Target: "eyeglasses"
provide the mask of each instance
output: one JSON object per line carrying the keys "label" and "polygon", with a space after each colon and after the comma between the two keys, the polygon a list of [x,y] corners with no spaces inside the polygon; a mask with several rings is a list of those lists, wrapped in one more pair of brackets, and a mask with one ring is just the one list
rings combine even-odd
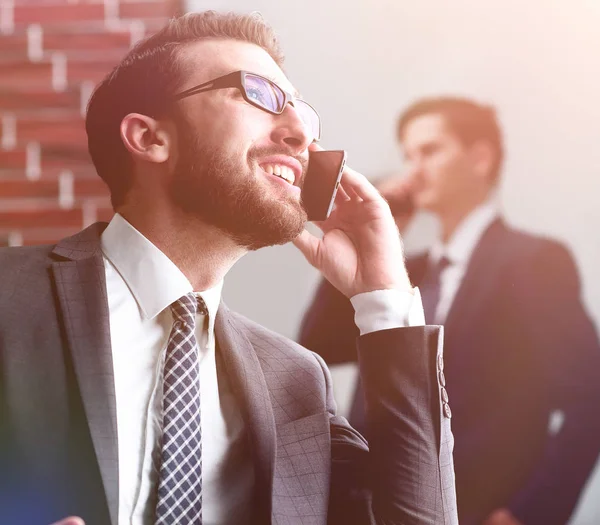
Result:
{"label": "eyeglasses", "polygon": [[281,89],[278,85],[266,78],[256,74],[244,71],[236,71],[186,90],[174,96],[175,101],[200,93],[213,90],[232,87],[238,88],[246,101],[250,104],[269,113],[276,115],[282,114],[289,102],[293,106],[309,131],[314,141],[319,141],[321,133],[321,127],[320,118],[316,110],[306,102]]}

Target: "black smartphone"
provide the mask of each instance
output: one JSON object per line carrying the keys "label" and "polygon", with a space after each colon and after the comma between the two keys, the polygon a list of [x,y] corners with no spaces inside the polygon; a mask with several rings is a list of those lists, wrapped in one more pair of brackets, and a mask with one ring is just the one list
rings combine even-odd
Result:
{"label": "black smartphone", "polygon": [[346,162],[346,152],[342,150],[327,150],[323,151],[309,151],[309,161],[301,191],[301,196],[304,207],[307,212],[309,221],[321,221],[328,218],[333,207],[337,191]]}

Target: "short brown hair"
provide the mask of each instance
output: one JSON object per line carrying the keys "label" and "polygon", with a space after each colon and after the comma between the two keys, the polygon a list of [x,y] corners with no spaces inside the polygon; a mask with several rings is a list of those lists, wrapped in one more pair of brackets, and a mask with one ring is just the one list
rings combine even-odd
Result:
{"label": "short brown hair", "polygon": [[438,114],[442,116],[452,132],[456,134],[465,146],[469,146],[480,140],[488,142],[495,151],[495,160],[491,173],[493,180],[498,180],[504,155],[502,136],[495,109],[491,106],[480,104],[466,98],[454,97],[437,97],[420,99],[412,104],[400,115],[397,125],[397,137],[401,141],[406,128],[411,121],[420,116],[432,114]]}
{"label": "short brown hair", "polygon": [[206,11],[199,13],[190,13],[171,19],[165,27],[155,34],[137,44],[96,88],[88,104],[86,119],[86,129],[88,137],[88,148],[97,172],[110,188],[113,207],[121,205],[132,182],[132,168],[131,157],[120,139],[120,123],[127,114],[134,112],[158,118],[168,115],[169,99],[183,81],[185,71],[179,59],[179,52],[183,45],[208,38],[220,38],[238,40],[258,45],[267,51],[281,68],[284,58],[273,30],[258,13],[247,15]]}

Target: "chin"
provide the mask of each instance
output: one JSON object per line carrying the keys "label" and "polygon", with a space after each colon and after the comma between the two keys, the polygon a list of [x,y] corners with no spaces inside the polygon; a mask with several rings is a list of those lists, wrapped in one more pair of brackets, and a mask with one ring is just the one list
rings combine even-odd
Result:
{"label": "chin", "polygon": [[265,247],[285,244],[295,239],[302,231],[307,221],[307,215],[300,203],[295,200],[273,201],[268,202],[256,203],[251,212],[240,217],[236,225],[230,224],[228,231],[239,245],[253,251]]}
{"label": "chin", "polygon": [[421,193],[423,194],[418,194],[414,195],[414,203],[417,208],[425,210],[431,212],[435,212],[437,205],[437,201],[433,195],[429,195],[425,193]]}

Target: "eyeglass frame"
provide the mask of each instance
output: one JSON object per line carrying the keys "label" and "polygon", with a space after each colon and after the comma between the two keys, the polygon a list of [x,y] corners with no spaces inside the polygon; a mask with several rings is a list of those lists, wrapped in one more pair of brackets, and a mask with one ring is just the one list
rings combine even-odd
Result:
{"label": "eyeglass frame", "polygon": [[[289,93],[278,85],[273,81],[261,75],[251,72],[243,70],[238,70],[187,89],[173,96],[173,101],[178,101],[193,95],[214,90],[228,88],[238,88],[246,102],[255,107],[273,115],[281,115],[289,103],[295,108],[295,101],[300,101],[305,104],[314,111],[318,119],[319,128],[317,137],[313,137],[313,142],[317,142],[320,140],[322,128],[320,115],[314,107],[304,100]],[[247,96],[245,84],[245,75],[248,74],[261,79],[274,86],[283,93],[284,99],[281,111],[277,112],[269,109],[259,104]]]}

